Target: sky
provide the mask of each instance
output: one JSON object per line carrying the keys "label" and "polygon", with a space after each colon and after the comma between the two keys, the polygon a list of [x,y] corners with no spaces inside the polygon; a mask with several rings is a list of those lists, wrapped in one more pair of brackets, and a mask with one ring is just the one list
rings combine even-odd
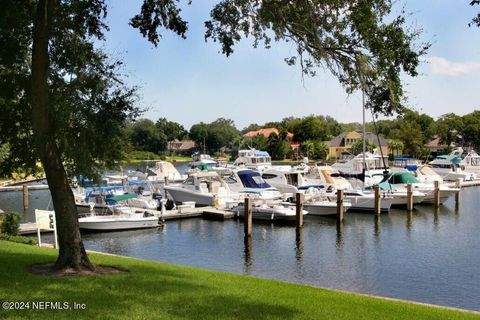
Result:
{"label": "sky", "polygon": [[[262,124],[272,121],[279,121],[288,116],[303,117],[311,114],[329,116],[342,123],[362,121],[361,95],[357,93],[347,95],[336,79],[327,70],[319,69],[316,77],[302,79],[299,67],[288,66],[283,59],[296,54],[293,45],[278,42],[273,44],[271,49],[253,48],[251,39],[243,40],[235,46],[233,55],[227,58],[220,51],[220,45],[211,41],[205,42],[203,22],[209,18],[209,12],[216,1],[204,0],[195,0],[183,9],[182,15],[189,25],[186,40],[166,31],[156,48],[128,24],[129,19],[140,10],[142,0],[132,1],[110,1],[107,22],[110,28],[104,46],[108,52],[124,61],[128,84],[140,86],[141,106],[148,109],[142,116],[155,121],[161,117],[180,123],[188,130],[194,124],[201,122],[209,123],[220,117],[232,119],[239,130],[253,123]],[[401,10],[404,6],[408,14],[408,25],[424,30],[419,41],[433,44],[419,69],[420,76],[414,78],[404,77],[404,88],[408,97],[409,107],[436,119],[442,115],[451,112],[463,115],[480,108],[480,28],[467,26],[479,10],[480,6],[471,7],[468,0],[405,0],[396,2],[394,8]]]}

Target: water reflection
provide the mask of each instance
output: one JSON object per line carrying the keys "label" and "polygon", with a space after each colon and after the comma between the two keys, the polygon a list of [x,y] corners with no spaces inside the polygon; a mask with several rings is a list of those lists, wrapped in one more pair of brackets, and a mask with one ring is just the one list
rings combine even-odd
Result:
{"label": "water reflection", "polygon": [[303,243],[303,228],[296,228],[295,233],[296,233],[295,244],[295,256],[296,260],[300,265],[303,259],[304,246]]}
{"label": "water reflection", "polygon": [[380,215],[374,215],[374,237],[378,239],[380,236],[380,228],[381,220]]}
{"label": "water reflection", "polygon": [[245,236],[244,239],[244,273],[247,274],[251,274],[252,264],[252,245],[253,243],[252,236]]}
{"label": "water reflection", "polygon": [[336,225],[336,247],[337,251],[342,251],[344,243],[343,237],[344,221],[340,222],[337,222]]}
{"label": "water reflection", "polygon": [[411,211],[407,211],[406,218],[406,229],[408,233],[410,233],[412,229],[413,219],[413,212]]}

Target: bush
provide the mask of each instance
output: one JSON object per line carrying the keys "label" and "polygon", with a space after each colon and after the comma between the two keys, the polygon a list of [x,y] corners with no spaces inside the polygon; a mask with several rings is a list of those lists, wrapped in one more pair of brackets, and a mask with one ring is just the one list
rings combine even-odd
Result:
{"label": "bush", "polygon": [[14,212],[9,212],[4,216],[0,231],[4,234],[14,236],[18,235],[19,231],[20,220],[20,216],[18,213]]}
{"label": "bush", "polygon": [[19,243],[32,245],[36,245],[37,243],[36,239],[31,237],[21,236],[18,235],[14,236],[0,233],[0,240],[2,240],[14,242]]}

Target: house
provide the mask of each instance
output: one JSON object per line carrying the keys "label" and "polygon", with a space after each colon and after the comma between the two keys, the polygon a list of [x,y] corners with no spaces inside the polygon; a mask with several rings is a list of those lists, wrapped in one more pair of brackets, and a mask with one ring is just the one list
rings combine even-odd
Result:
{"label": "house", "polygon": [[175,140],[168,142],[167,149],[168,152],[174,152],[175,154],[190,155],[195,151],[196,145],[194,141],[192,140],[182,140],[182,141],[175,139]]}
{"label": "house", "polygon": [[[266,138],[268,138],[272,132],[278,135],[279,135],[279,130],[276,128],[263,128],[258,130],[246,132],[243,136],[243,138],[252,138],[258,135],[262,135]],[[287,134],[287,139],[290,143],[293,139],[293,133],[289,132]]]}
{"label": "house", "polygon": [[443,143],[442,144],[440,137],[437,135],[436,135],[424,146],[428,148],[431,154],[435,156],[439,154],[441,154],[447,150],[448,147],[449,146]]}
{"label": "house", "polygon": [[[353,131],[349,132],[344,132],[334,138],[330,141],[325,142],[329,147],[329,151],[328,158],[339,158],[343,152],[350,152],[353,145],[357,143],[362,141],[362,131]],[[388,144],[389,140],[379,136],[379,138],[375,134],[370,132],[365,132],[366,138],[369,143],[378,146],[378,139],[380,140],[380,144],[382,152],[386,155],[389,153]]]}

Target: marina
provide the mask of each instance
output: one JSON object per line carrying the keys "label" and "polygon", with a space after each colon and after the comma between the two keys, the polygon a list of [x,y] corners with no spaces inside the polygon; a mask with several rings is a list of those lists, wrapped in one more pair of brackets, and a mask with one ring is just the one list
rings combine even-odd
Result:
{"label": "marina", "polygon": [[[158,227],[138,230],[99,232],[81,232],[87,249],[101,252],[243,274],[311,285],[480,311],[478,300],[480,296],[480,279],[477,268],[480,263],[478,228],[479,180],[462,182],[460,201],[457,205],[453,196],[437,209],[434,205],[417,204],[412,212],[402,208],[392,208],[388,214],[376,215],[348,211],[344,213],[344,220],[340,223],[334,218],[305,215],[302,228],[295,227],[295,222],[279,223],[254,220],[250,227],[251,237],[245,239],[246,225],[244,219],[234,219],[238,214],[231,210],[221,210],[212,206],[192,208],[188,206],[162,212],[157,210],[142,209],[152,215],[159,216],[162,223]],[[29,206],[24,217],[24,222],[31,222],[33,208],[48,208],[50,202],[48,190],[29,190]],[[0,207],[6,212],[12,210],[22,212],[22,192],[5,192],[0,195]],[[21,225],[23,233],[36,232],[34,225],[30,223]],[[47,243],[52,241],[53,234],[47,233],[41,236]],[[185,164],[176,163],[180,170],[185,170]]]}

